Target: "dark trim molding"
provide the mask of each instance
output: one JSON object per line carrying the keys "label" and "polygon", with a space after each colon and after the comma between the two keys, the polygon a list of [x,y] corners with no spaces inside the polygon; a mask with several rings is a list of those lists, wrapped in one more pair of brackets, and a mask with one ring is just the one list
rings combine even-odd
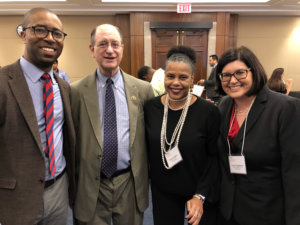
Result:
{"label": "dark trim molding", "polygon": [[150,22],[150,29],[154,29],[152,30],[159,29],[173,29],[180,30],[197,29],[211,29],[213,25],[213,23],[211,22]]}

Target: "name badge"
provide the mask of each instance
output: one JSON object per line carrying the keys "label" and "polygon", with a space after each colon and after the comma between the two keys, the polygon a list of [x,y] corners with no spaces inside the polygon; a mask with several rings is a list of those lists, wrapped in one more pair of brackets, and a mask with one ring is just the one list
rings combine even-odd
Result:
{"label": "name badge", "polygon": [[230,173],[231,172],[233,174],[242,174],[246,175],[247,174],[245,161],[245,157],[243,156],[229,156]]}
{"label": "name badge", "polygon": [[183,160],[180,152],[177,146],[175,146],[175,147],[168,151],[165,155],[169,168],[171,168]]}
{"label": "name badge", "polygon": [[192,93],[197,96],[201,97],[202,94],[204,89],[204,86],[196,85],[195,86],[194,84]]}

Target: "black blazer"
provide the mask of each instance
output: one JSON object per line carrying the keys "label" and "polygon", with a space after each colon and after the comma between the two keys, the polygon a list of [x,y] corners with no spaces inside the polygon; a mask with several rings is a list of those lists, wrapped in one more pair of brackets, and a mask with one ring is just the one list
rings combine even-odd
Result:
{"label": "black blazer", "polygon": [[213,67],[212,69],[209,77],[207,81],[206,79],[204,82],[204,85],[206,90],[206,94],[207,98],[210,98],[219,97],[219,95],[215,90],[215,86],[216,80],[215,82],[216,76],[216,67]]}
{"label": "black blazer", "polygon": [[[228,151],[228,146],[226,141],[233,102],[233,99],[228,96],[223,99],[219,105],[222,116],[221,129],[221,134],[218,141],[218,145],[220,157],[222,174],[220,204],[222,214],[227,220],[233,216],[238,223],[244,225],[300,225],[300,147],[299,143],[300,137],[300,100],[278,93],[272,91],[265,86],[257,95],[248,117],[245,140],[244,151],[247,171],[247,175],[232,175],[229,170]],[[233,142],[233,150],[236,154],[240,154],[243,137],[244,123]]]}

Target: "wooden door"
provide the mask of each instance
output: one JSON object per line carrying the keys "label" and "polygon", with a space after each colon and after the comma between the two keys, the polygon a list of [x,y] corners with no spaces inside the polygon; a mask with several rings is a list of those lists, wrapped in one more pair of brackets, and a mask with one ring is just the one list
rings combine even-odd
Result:
{"label": "wooden door", "polygon": [[163,29],[156,29],[152,31],[152,67],[156,69],[161,68],[165,69],[166,55],[170,48],[177,45],[184,45],[192,47],[195,50],[197,58],[196,58],[194,83],[201,79],[206,79],[207,52],[208,36],[208,29],[193,29],[185,30]]}

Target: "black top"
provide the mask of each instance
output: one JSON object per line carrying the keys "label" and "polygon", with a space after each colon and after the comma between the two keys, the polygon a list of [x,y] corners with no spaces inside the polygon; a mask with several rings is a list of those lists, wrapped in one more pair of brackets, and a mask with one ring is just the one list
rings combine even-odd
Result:
{"label": "black top", "polygon": [[[192,195],[196,193],[203,195],[208,199],[213,199],[212,192],[216,189],[215,185],[218,178],[217,152],[216,143],[218,138],[220,117],[218,109],[211,103],[199,98],[190,106],[186,118],[181,134],[178,146],[183,159],[182,161],[169,170],[165,169],[162,161],[160,141],[160,137],[163,118],[164,105],[161,102],[161,97],[157,97],[147,101],[144,107],[146,128],[147,147],[148,151],[150,166],[150,172],[151,182],[154,182],[160,188],[165,191],[177,194],[186,195]],[[174,111],[169,109],[168,113],[167,128],[167,139],[170,140],[181,114],[182,110]]]}

